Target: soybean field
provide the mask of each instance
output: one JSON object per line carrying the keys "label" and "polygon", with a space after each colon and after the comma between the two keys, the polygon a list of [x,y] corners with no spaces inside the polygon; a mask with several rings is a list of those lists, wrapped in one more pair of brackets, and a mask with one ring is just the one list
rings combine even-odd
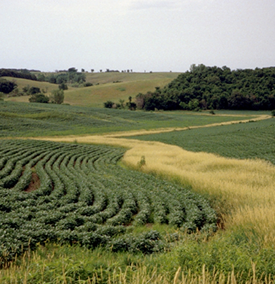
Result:
{"label": "soybean field", "polygon": [[255,118],[255,114],[251,113],[245,117],[235,114],[232,116],[212,116],[207,113],[203,114],[179,111],[180,112],[153,112],[137,111],[121,110],[101,108],[93,108],[65,105],[33,103],[0,102],[0,137],[27,137],[57,135],[76,135],[87,134],[106,133],[120,131],[138,130],[145,129],[145,130],[169,127],[184,127],[217,123],[246,119]]}
{"label": "soybean field", "polygon": [[138,236],[131,235],[131,228],[151,223],[167,224],[180,230],[192,232],[198,229],[202,231],[216,230],[217,217],[214,211],[203,197],[179,186],[136,171],[131,171],[120,166],[119,161],[126,150],[122,148],[98,145],[85,145],[33,140],[12,140],[2,139],[0,143],[0,225],[0,260],[1,266],[12,260],[27,249],[35,249],[37,244],[48,241],[63,244],[77,244],[84,247],[91,248],[103,246],[112,251],[125,251],[149,253],[162,250],[166,245],[160,234],[153,230]]}

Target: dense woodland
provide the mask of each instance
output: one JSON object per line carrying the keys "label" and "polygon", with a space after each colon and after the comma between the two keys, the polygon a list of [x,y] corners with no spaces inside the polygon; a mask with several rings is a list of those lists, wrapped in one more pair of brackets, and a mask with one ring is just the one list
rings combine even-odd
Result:
{"label": "dense woodland", "polygon": [[238,70],[232,70],[225,66],[221,68],[215,66],[211,68],[201,64],[197,66],[192,64],[189,71],[181,74],[174,80],[162,89],[157,87],[155,91],[144,94],[140,93],[136,96],[136,101],[138,109],[151,110],[159,109],[166,110],[174,110],[181,109],[190,110],[213,109],[271,110],[275,108],[275,67],[250,69]]}

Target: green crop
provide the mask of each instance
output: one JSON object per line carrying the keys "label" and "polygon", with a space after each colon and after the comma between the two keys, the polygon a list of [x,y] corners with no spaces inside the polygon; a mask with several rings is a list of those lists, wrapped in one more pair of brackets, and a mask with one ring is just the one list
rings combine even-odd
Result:
{"label": "green crop", "polygon": [[[104,146],[69,144],[41,141],[26,140],[0,140],[0,147],[1,159],[0,178],[0,240],[2,245],[0,249],[0,258],[2,264],[13,259],[17,255],[28,248],[35,248],[37,243],[43,243],[47,241],[56,242],[63,244],[77,244],[89,248],[101,246],[116,250],[140,251],[144,253],[163,250],[163,242],[158,233],[153,232],[136,236],[129,234],[129,228],[150,223],[166,223],[185,231],[192,232],[198,230],[216,230],[216,214],[205,199],[198,195],[171,183],[165,182],[148,175],[122,168],[117,163],[124,153],[124,149]],[[34,190],[29,187],[34,175],[38,175],[39,183],[38,188]],[[128,245],[121,248],[121,242]]]}

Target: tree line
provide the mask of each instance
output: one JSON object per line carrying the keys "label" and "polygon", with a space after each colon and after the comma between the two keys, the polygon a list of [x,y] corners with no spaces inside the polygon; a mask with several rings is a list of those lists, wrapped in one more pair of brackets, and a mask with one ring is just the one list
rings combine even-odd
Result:
{"label": "tree line", "polygon": [[4,77],[5,76],[9,77],[20,78],[32,80],[37,80],[37,77],[28,70],[26,69],[2,69],[4,68],[0,69],[0,77]]}
{"label": "tree line", "polygon": [[232,70],[225,66],[221,68],[215,66],[209,67],[202,64],[198,65],[193,64],[187,72],[181,74],[174,80],[163,88],[156,87],[154,92],[148,92],[144,94],[140,93],[136,96],[136,104],[139,109],[150,110],[160,109],[165,110],[180,110],[223,109],[246,110],[270,110],[275,109],[275,67],[248,69],[242,69]]}
{"label": "tree line", "polygon": [[76,68],[72,67],[67,70],[68,71],[65,70],[59,73],[52,73],[48,75],[37,71],[35,71],[39,74],[34,74],[30,71],[26,69],[0,69],[0,77],[4,77],[4,76],[17,78],[21,78],[38,81],[43,81],[56,84],[63,84],[67,83],[74,84],[82,84],[86,82],[86,77],[85,73],[81,72],[78,72]]}

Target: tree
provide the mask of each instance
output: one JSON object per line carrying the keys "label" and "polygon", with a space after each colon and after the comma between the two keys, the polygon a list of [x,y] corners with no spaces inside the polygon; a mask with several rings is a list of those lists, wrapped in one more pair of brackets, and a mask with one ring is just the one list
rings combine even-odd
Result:
{"label": "tree", "polygon": [[41,93],[41,92],[40,88],[36,87],[30,87],[28,92],[29,92],[30,95]]}
{"label": "tree", "polygon": [[37,80],[40,81],[45,81],[46,79],[45,75],[43,74],[38,74],[37,76]]}
{"label": "tree", "polygon": [[68,72],[73,72],[73,73],[77,72],[77,69],[74,67],[72,67],[68,69]]}
{"label": "tree", "polygon": [[107,108],[112,108],[114,104],[115,103],[111,101],[108,101],[104,102],[104,107]]}
{"label": "tree", "polygon": [[129,102],[126,103],[126,107],[127,106],[129,110],[136,110],[137,106],[136,103],[132,102],[132,98],[133,97],[129,96]]}
{"label": "tree", "polygon": [[29,94],[29,91],[30,87],[28,84],[26,87],[25,85],[22,89],[23,93],[28,94]]}
{"label": "tree", "polygon": [[126,100],[121,99],[119,100],[120,106],[120,108],[123,109],[126,107],[124,105],[125,101]]}
{"label": "tree", "polygon": [[68,86],[63,82],[64,83],[59,84],[59,89],[62,90],[68,90]]}
{"label": "tree", "polygon": [[0,79],[0,92],[2,92],[6,94],[7,94],[13,91],[17,86],[18,85],[13,82],[11,82],[5,79]]}
{"label": "tree", "polygon": [[52,91],[51,100],[52,102],[58,104],[62,104],[64,100],[64,93],[63,89],[58,89],[60,90],[54,90]]}
{"label": "tree", "polygon": [[39,93],[37,94],[33,94],[29,99],[30,102],[39,103],[48,103],[49,101],[49,97],[43,94]]}

